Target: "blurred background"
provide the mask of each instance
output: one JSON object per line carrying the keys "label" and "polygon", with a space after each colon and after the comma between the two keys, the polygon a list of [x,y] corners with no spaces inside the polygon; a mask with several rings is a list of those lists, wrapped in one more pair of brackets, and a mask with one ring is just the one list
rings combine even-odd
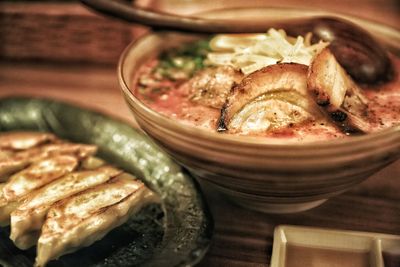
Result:
{"label": "blurred background", "polygon": [[[57,1],[19,1],[3,0],[0,4],[0,58],[10,60],[23,60],[90,63],[110,65],[115,65],[122,51],[132,39],[136,38],[145,32],[144,28],[102,16],[89,10],[78,1],[71,0]],[[374,20],[399,28],[400,0],[341,0],[331,1],[309,0],[221,0],[217,1],[205,0],[139,0],[132,3],[139,6],[179,14],[192,14],[198,12],[206,12],[211,9],[231,8],[244,6],[248,7],[265,6],[277,6],[324,9]]]}

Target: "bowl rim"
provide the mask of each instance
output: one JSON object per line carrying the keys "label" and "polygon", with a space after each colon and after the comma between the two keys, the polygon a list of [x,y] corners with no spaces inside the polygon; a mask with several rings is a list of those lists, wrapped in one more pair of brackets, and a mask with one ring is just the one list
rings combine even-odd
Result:
{"label": "bowl rim", "polygon": [[[249,136],[228,135],[215,132],[195,126],[187,125],[155,111],[146,105],[136,97],[130,89],[130,80],[127,81],[124,76],[124,70],[129,55],[134,52],[136,47],[151,38],[161,38],[166,35],[185,35],[185,33],[180,33],[169,31],[161,31],[159,32],[150,32],[131,42],[124,50],[119,59],[117,70],[118,80],[123,94],[126,100],[149,116],[161,126],[187,136],[195,136],[204,140],[225,144],[244,146],[252,146],[278,148],[299,148],[324,147],[328,148],[359,145],[367,141],[382,140],[400,133],[400,124],[372,133],[364,135],[326,140],[289,141],[284,139],[279,139]],[[400,39],[400,31],[390,26],[377,22],[353,16],[343,15],[337,13],[337,17],[341,17],[346,19],[353,18],[352,22],[359,24],[365,24],[363,28],[369,28],[372,24],[374,29],[384,36],[396,34]],[[274,7],[273,11],[282,10],[292,12],[297,9],[287,7],[281,8]],[[317,9],[301,9],[313,12],[317,12],[319,16],[322,11]],[[223,12],[227,10],[216,10],[212,12]],[[328,16],[333,13],[327,12]],[[233,9],[227,9],[229,12]]]}

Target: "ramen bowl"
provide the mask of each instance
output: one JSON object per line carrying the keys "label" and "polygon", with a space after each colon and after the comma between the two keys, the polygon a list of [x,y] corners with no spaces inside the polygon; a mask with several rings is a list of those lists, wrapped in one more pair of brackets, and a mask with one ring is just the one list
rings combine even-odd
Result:
{"label": "ramen bowl", "polygon": [[[119,80],[123,94],[139,125],[154,141],[198,179],[210,184],[233,201],[244,207],[264,212],[277,213],[286,213],[302,211],[318,206],[331,197],[339,194],[353,187],[400,157],[400,125],[375,133],[339,139],[312,142],[286,143],[281,140],[274,142],[258,137],[237,136],[209,131],[184,124],[163,115],[149,108],[134,95],[133,81],[135,73],[140,66],[157,55],[165,49],[169,49],[198,37],[198,36],[168,32],[150,34],[129,45],[121,57],[118,70]],[[377,37],[384,41],[388,39],[391,43],[393,32],[399,39],[398,32],[385,26],[359,20],[355,22],[375,33]],[[286,9],[280,12],[294,12]],[[263,16],[270,14],[267,9]]]}

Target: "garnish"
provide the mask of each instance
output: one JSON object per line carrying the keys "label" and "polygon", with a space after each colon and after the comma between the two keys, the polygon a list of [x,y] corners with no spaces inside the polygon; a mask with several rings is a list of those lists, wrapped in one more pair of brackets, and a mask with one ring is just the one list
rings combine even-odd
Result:
{"label": "garnish", "polygon": [[238,70],[241,70],[245,75],[249,74],[266,66],[278,63],[297,63],[306,65],[310,65],[313,56],[329,44],[321,41],[315,44],[311,44],[311,33],[308,33],[305,37],[299,36],[296,38],[286,35],[284,30],[269,29],[267,33],[238,35],[232,34],[231,35],[225,34],[217,35],[211,39],[210,44],[212,52],[208,53],[206,63],[213,65],[229,65]]}

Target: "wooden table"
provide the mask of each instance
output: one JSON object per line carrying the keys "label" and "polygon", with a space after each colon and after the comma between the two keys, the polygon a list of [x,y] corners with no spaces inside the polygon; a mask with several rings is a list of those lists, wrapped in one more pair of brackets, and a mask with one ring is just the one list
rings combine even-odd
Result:
{"label": "wooden table", "polygon": [[[202,186],[215,220],[215,231],[213,241],[207,254],[199,265],[203,267],[210,266],[269,266],[272,248],[274,226],[281,224],[289,224],[377,232],[400,235],[400,161],[397,161],[346,193],[331,199],[321,206],[306,212],[287,215],[275,215],[263,214],[243,209],[231,203],[209,187]],[[125,120],[136,127],[136,124],[121,96],[117,82],[115,66],[104,67],[97,65],[92,65],[49,63],[18,63],[14,61],[0,62],[0,98],[10,96],[25,95],[58,99],[74,103],[100,111]],[[375,19],[384,22],[386,11],[389,15],[386,21],[394,26],[399,22],[399,13],[389,7],[396,7],[395,1],[372,0],[363,2],[362,10],[369,12],[367,16],[372,17],[377,14]],[[336,10],[346,11],[346,1],[337,1],[342,3],[335,6]],[[356,13],[355,9],[346,13]],[[295,1],[286,1],[290,3]]]}

